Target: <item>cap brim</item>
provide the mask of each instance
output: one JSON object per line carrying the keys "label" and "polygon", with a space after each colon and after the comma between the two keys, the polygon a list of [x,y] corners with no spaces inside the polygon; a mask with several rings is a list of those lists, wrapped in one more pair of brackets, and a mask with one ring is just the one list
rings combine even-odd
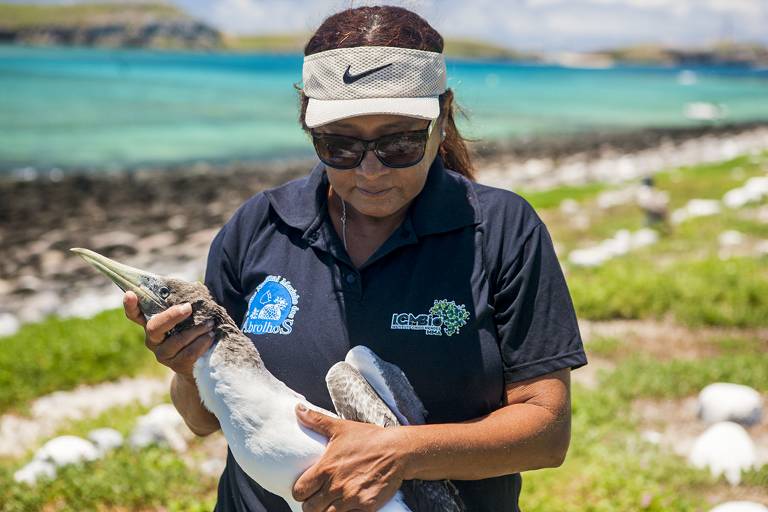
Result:
{"label": "cap brim", "polygon": [[440,109],[438,97],[420,97],[416,98],[367,98],[347,100],[320,100],[310,97],[305,117],[305,122],[308,127],[312,128],[345,118],[373,114],[385,114],[400,115],[430,120],[439,118]]}

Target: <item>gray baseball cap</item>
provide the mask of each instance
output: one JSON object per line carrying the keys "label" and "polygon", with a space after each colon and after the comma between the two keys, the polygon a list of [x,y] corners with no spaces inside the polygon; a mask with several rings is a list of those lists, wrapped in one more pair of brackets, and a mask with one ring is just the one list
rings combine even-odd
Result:
{"label": "gray baseball cap", "polygon": [[446,69],[444,57],[442,53],[387,46],[362,46],[360,47],[334,49],[306,56],[303,65],[303,92],[309,99],[305,120],[307,126],[311,128],[349,117],[370,114],[393,114],[432,120],[437,118],[440,112],[439,97],[446,89]]}

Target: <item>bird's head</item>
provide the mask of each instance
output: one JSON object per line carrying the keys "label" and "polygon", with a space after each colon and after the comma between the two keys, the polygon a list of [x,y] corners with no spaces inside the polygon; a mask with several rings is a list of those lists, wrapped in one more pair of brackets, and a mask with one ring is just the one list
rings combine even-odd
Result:
{"label": "bird's head", "polygon": [[71,251],[80,255],[83,259],[109,278],[124,291],[132,291],[138,296],[139,306],[144,315],[148,318],[174,305],[188,302],[192,303],[195,310],[195,302],[213,302],[207,288],[202,283],[192,282],[157,275],[117,262],[88,249],[78,248],[72,248]]}

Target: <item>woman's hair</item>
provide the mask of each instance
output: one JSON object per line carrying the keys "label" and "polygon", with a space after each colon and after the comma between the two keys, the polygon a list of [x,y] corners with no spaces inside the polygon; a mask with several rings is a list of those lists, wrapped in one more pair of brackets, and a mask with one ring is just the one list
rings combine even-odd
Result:
{"label": "woman's hair", "polygon": [[[366,46],[386,46],[406,48],[442,53],[444,46],[443,37],[420,16],[406,9],[392,6],[372,6],[347,9],[328,17],[315,32],[306,45],[304,51],[305,56],[333,49]],[[445,119],[445,138],[440,145],[439,152],[447,168],[452,169],[470,179],[474,179],[474,168],[464,139],[459,132],[455,123],[455,112],[463,113],[454,102],[452,89],[448,89],[439,97],[441,113]],[[309,130],[304,121],[309,98],[300,91],[300,121],[304,130]]]}

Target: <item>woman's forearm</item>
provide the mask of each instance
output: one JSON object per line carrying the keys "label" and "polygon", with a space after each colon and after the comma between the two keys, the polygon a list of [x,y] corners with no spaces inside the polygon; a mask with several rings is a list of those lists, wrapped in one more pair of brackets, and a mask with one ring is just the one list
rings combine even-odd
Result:
{"label": "woman's forearm", "polygon": [[175,373],[171,383],[171,398],[174,405],[191,431],[200,436],[205,436],[214,432],[220,428],[218,420],[211,412],[206,409],[202,403],[197,386],[194,381]]}
{"label": "woman's forearm", "polygon": [[426,425],[402,427],[403,450],[405,462],[405,479],[435,480],[440,479],[475,480],[547,467],[556,467],[562,463],[570,440],[570,410],[558,413],[532,403],[518,403],[503,407],[484,417],[463,423]]}

